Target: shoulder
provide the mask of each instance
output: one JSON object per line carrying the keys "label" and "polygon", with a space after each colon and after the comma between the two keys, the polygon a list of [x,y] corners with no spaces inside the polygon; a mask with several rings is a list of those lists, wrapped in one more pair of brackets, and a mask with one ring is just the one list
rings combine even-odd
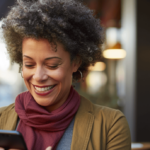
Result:
{"label": "shoulder", "polygon": [[105,128],[106,127],[108,131],[114,126],[117,128],[118,127],[121,125],[121,126],[126,128],[127,130],[128,128],[128,124],[125,116],[120,110],[114,109],[107,107],[95,104],[94,104],[88,100],[86,98],[82,97],[82,103],[84,103],[85,107],[89,107],[85,109],[89,109],[91,114],[94,116],[95,120],[95,122],[97,122],[98,124],[98,122],[102,124],[102,123],[105,124]]}
{"label": "shoulder", "polygon": [[109,133],[113,132],[114,134],[116,133],[117,135],[117,132],[121,132],[122,134],[127,135],[127,132],[129,136],[130,135],[130,131],[129,128],[128,123],[124,114],[119,110],[110,108],[103,106],[101,106],[93,104],[93,113],[95,117],[95,120],[99,120],[104,123],[102,124],[105,125],[108,135],[109,135]]}
{"label": "shoulder", "polygon": [[10,105],[9,106],[0,108],[0,129],[5,130],[14,130],[16,126],[17,120],[18,117],[16,112],[15,111],[15,105],[14,103]]}
{"label": "shoulder", "polygon": [[104,119],[102,120],[104,120],[109,123],[109,124],[118,120],[118,119],[125,118],[124,114],[119,110],[118,109],[114,109],[107,107],[99,105],[93,104],[93,113],[95,117],[100,117]]}
{"label": "shoulder", "polygon": [[0,116],[2,113],[8,106],[4,107],[1,107],[0,110]]}
{"label": "shoulder", "polygon": [[83,97],[82,96],[81,102],[82,100],[82,105],[84,104],[86,108],[94,117],[93,131],[93,135],[96,135],[96,138],[98,135],[96,134],[103,133],[101,136],[108,141],[106,141],[107,145],[107,149],[109,150],[113,147],[117,148],[115,149],[120,149],[125,150],[123,149],[130,150],[131,148],[131,143],[130,130],[125,116],[120,110],[114,109],[99,105],[94,104],[88,100]]}
{"label": "shoulder", "polygon": [[15,105],[14,103],[12,104],[8,105],[10,106],[1,107],[0,110],[0,117],[1,115],[4,111],[5,111],[9,112],[14,109]]}
{"label": "shoulder", "polygon": [[[15,111],[15,103],[13,103],[5,107],[1,107],[0,110],[0,115],[4,112],[8,112],[8,113],[12,111]],[[29,95],[31,96],[29,92],[30,91],[26,91],[21,93],[16,97],[15,101],[19,100],[18,101],[21,99],[26,98],[27,97],[28,99]]]}
{"label": "shoulder", "polygon": [[81,105],[84,105],[81,107],[86,107],[87,111],[90,110],[91,113],[96,117],[100,117],[104,119],[105,118],[107,119],[108,117],[108,120],[112,120],[116,118],[120,118],[125,117],[124,115],[120,110],[114,109],[100,105],[94,104],[85,98],[81,96]]}

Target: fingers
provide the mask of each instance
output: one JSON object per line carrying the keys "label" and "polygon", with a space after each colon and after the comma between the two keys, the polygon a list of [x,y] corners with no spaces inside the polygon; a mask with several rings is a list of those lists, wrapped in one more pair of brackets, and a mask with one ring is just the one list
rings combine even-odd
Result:
{"label": "fingers", "polygon": [[52,147],[50,146],[45,149],[47,150],[52,150]]}

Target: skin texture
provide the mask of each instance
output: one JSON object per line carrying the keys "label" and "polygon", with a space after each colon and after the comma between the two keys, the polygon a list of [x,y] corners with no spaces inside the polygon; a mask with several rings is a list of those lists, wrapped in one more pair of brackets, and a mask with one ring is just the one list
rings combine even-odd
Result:
{"label": "skin texture", "polygon": [[[50,112],[60,107],[66,100],[70,91],[70,89],[72,82],[72,76],[73,72],[76,72],[80,64],[81,63],[74,62],[76,61],[71,62],[70,55],[64,48],[62,44],[58,43],[57,44],[57,51],[53,51],[52,49],[53,45],[51,44],[45,39],[36,40],[31,38],[27,38],[23,40],[22,50],[23,56],[23,68],[22,72],[25,84],[27,88],[36,101],[39,105],[43,106]],[[55,85],[55,86],[52,91],[52,92],[47,95],[43,96],[37,94],[37,92],[39,93],[43,93],[37,91],[34,86],[48,86]]]}

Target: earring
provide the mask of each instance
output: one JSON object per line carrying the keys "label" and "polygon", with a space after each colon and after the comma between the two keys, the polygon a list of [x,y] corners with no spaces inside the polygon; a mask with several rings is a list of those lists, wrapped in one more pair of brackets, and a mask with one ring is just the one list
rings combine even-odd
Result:
{"label": "earring", "polygon": [[81,80],[82,80],[83,76],[81,71],[79,70],[77,71],[79,71],[81,76]]}

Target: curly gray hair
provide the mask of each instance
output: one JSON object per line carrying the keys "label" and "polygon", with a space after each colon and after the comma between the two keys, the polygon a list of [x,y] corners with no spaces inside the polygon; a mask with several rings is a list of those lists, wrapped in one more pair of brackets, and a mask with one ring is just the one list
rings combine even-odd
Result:
{"label": "curly gray hair", "polygon": [[[90,64],[93,64],[101,59],[101,49],[100,47],[102,43],[102,29],[100,25],[100,21],[93,17],[93,12],[85,6],[79,2],[72,0],[18,0],[16,4],[12,7],[6,18],[3,18],[3,26],[2,24],[4,38],[6,42],[8,52],[12,61],[20,64],[20,68],[22,65],[22,40],[26,37],[38,39],[42,38],[46,39],[50,42],[52,42],[56,45],[56,41],[57,41],[63,44],[65,48],[65,50],[69,52],[71,60],[74,60],[78,55],[82,61],[82,63],[79,69],[83,74],[86,73],[88,68]],[[77,72],[73,74],[74,79],[77,80],[80,78],[80,74],[81,73]],[[57,45],[55,48],[54,50],[57,50]]]}

